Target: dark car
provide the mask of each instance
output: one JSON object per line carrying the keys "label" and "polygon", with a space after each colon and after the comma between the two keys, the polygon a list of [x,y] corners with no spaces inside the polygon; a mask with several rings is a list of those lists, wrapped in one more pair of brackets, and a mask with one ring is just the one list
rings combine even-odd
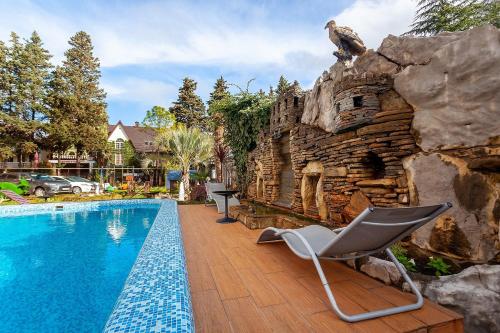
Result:
{"label": "dark car", "polygon": [[39,197],[56,194],[63,193],[72,193],[71,184],[67,181],[53,178],[47,175],[42,174],[19,172],[17,173],[6,173],[0,174],[0,181],[3,181],[17,183],[21,178],[25,179],[29,182],[30,186],[30,194],[34,194]]}

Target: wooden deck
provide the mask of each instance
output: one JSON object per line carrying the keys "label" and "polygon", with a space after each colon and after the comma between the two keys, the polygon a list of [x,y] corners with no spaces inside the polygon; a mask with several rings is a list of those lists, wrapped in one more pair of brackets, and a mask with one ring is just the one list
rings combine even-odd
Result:
{"label": "wooden deck", "polygon": [[[376,332],[463,332],[462,317],[429,301],[419,310],[353,324],[342,321],[330,309],[325,293],[312,263],[296,257],[285,245],[280,243],[261,245],[254,244],[260,230],[250,230],[239,223],[221,225],[214,222],[219,216],[214,208],[201,205],[179,206],[180,219],[182,225],[196,329],[199,332]],[[323,262],[326,274],[341,308],[350,314],[413,302],[413,296],[379,282],[340,263]]]}

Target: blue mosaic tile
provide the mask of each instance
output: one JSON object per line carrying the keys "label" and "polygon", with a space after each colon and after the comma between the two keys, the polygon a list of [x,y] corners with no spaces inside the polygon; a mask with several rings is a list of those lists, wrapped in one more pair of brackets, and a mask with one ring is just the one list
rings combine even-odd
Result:
{"label": "blue mosaic tile", "polygon": [[164,201],[161,206],[156,219],[148,235],[125,284],[124,288],[106,325],[104,332],[129,332],[133,333],[152,332],[194,332],[194,327],[186,265],[176,202],[172,201]]}

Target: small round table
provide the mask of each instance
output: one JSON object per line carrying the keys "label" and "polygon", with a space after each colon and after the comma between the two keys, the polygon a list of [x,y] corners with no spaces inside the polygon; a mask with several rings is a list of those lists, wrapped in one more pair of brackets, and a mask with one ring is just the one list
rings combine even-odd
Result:
{"label": "small round table", "polygon": [[223,190],[219,191],[213,191],[214,195],[215,194],[221,195],[225,197],[225,217],[217,220],[216,222],[219,223],[233,223],[237,221],[237,219],[231,218],[228,215],[228,197],[229,197],[239,192],[240,191],[228,190]]}

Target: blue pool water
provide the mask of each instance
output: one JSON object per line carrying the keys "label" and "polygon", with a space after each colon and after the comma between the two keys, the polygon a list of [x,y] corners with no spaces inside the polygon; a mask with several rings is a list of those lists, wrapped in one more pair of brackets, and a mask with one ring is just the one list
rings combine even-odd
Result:
{"label": "blue pool water", "polygon": [[0,332],[99,332],[103,329],[152,224],[158,212],[160,205],[148,205],[144,207],[93,207],[91,211],[46,213],[13,217],[0,217]]}

